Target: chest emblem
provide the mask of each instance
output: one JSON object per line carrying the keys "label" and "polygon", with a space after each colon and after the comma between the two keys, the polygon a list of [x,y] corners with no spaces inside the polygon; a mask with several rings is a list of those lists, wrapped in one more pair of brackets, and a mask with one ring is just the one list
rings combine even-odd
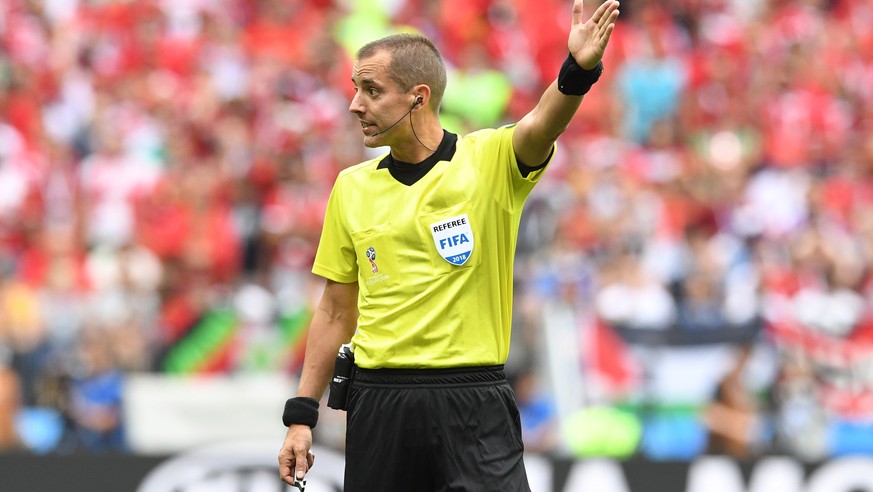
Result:
{"label": "chest emblem", "polygon": [[445,260],[454,265],[463,265],[470,257],[472,253],[474,244],[474,238],[467,213],[457,216],[436,222],[431,224],[430,227],[436,248],[439,253]]}
{"label": "chest emblem", "polygon": [[370,263],[371,267],[371,273],[378,273],[379,271],[378,267],[376,263],[376,252],[373,247],[369,247],[365,252],[366,256]]}

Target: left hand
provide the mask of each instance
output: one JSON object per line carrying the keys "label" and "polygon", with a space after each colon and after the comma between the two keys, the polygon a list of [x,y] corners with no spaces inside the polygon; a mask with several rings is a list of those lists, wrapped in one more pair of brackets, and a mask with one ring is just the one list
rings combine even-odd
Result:
{"label": "left hand", "polygon": [[574,0],[571,28],[568,41],[568,48],[579,66],[586,70],[593,69],[601,60],[615,26],[615,22],[619,15],[619,0],[607,0],[599,6],[587,22],[583,22],[583,0]]}

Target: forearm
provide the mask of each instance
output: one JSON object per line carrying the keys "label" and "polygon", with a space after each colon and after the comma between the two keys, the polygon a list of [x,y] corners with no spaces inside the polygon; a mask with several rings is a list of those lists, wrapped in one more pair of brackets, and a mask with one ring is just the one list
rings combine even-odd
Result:
{"label": "forearm", "polygon": [[534,126],[537,140],[542,140],[545,144],[546,154],[560,135],[567,129],[583,100],[583,96],[565,95],[558,90],[557,81],[553,81],[544,92],[532,113],[539,123]]}
{"label": "forearm", "polygon": [[324,294],[315,312],[309,328],[303,367],[297,395],[320,400],[328,385],[332,375],[335,359],[341,344],[349,342],[355,331],[357,322],[357,286],[352,284],[340,284],[329,281]]}
{"label": "forearm", "polygon": [[349,330],[348,320],[336,319],[330,319],[329,315],[318,309],[313,319],[307,341],[303,368],[297,394],[299,396],[304,396],[320,400],[328,385],[332,374],[335,361],[340,345],[349,341],[354,332],[354,323]]}
{"label": "forearm", "polygon": [[515,131],[515,148],[518,159],[523,163],[529,166],[535,166],[545,161],[551,152],[553,146],[559,137],[567,128],[581,104],[583,96],[568,96],[558,91],[557,82],[553,81],[544,92],[535,108],[521,119]]}

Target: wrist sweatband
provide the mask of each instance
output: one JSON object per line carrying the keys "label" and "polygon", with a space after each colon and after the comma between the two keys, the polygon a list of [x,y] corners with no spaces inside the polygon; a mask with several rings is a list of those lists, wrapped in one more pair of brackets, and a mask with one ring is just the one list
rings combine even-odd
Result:
{"label": "wrist sweatband", "polygon": [[294,424],[300,424],[309,426],[311,428],[315,428],[318,420],[319,410],[319,402],[311,398],[305,397],[297,397],[286,400],[282,419],[284,426],[289,427]]}
{"label": "wrist sweatband", "polygon": [[603,71],[603,65],[600,61],[592,70],[586,70],[579,66],[571,53],[564,62],[560,70],[558,78],[558,88],[563,94],[568,95],[580,96],[586,94],[599,78]]}

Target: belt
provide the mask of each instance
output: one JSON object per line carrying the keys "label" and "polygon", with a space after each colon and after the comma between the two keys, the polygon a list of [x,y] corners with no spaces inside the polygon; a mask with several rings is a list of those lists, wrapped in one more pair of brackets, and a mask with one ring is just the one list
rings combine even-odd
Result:
{"label": "belt", "polygon": [[456,385],[501,382],[506,381],[504,365],[495,365],[491,366],[472,366],[448,368],[420,369],[392,368],[372,369],[356,368],[354,379],[354,384],[407,385],[421,386],[432,385]]}

